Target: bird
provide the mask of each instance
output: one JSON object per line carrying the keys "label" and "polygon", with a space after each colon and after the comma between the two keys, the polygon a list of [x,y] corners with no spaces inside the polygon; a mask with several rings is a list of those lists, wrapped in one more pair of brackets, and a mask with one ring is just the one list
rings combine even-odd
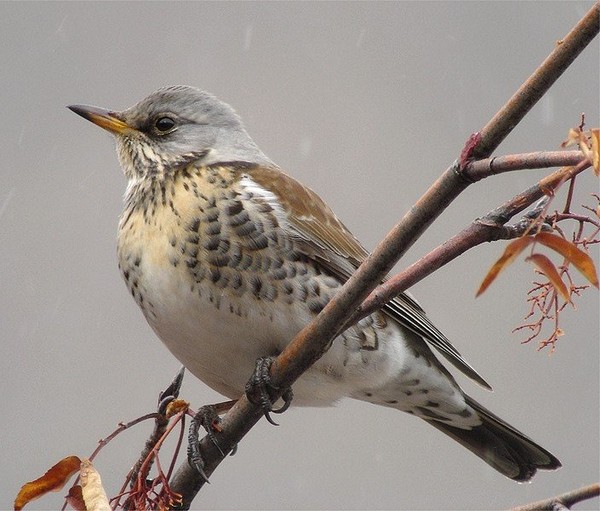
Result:
{"label": "bird", "polygon": [[[127,110],[117,111],[84,105],[69,105],[70,110],[111,133],[116,140],[117,156],[127,180],[123,212],[118,225],[117,248],[119,268],[126,285],[152,329],[171,352],[194,376],[232,401],[241,396],[258,359],[276,356],[323,308],[369,254],[319,195],[284,172],[257,146],[233,108],[212,94],[190,86],[179,85],[160,88]],[[430,320],[419,303],[405,292],[339,335],[320,359],[293,384],[293,406],[332,406],[345,397],[396,409],[418,417],[463,445],[504,476],[519,482],[530,480],[538,469],[553,470],[562,466],[556,457],[466,394],[443,363],[442,359],[485,388],[491,388]]]}

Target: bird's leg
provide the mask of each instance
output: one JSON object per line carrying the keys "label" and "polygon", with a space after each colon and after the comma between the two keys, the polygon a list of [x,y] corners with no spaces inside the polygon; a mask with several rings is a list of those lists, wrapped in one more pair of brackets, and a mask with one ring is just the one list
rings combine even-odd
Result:
{"label": "bird's leg", "polygon": [[261,357],[256,362],[255,370],[245,387],[245,392],[250,402],[260,405],[262,407],[264,415],[268,422],[274,425],[279,425],[271,418],[270,413],[274,413],[279,414],[285,412],[289,407],[293,398],[292,389],[288,387],[284,391],[281,397],[285,403],[278,409],[273,409],[273,400],[269,390],[278,390],[280,389],[272,384],[269,371],[275,357]]}
{"label": "bird's leg", "polygon": [[[234,400],[211,405],[206,405],[201,407],[196,413],[191,421],[188,436],[188,450],[187,448],[188,461],[193,468],[197,471],[206,482],[208,482],[208,477],[204,471],[204,461],[200,449],[199,431],[202,426],[206,432],[209,438],[224,457],[224,453],[219,445],[215,435],[215,431],[220,432],[220,419],[219,415],[225,413],[237,402]],[[235,453],[235,446],[231,453]]]}

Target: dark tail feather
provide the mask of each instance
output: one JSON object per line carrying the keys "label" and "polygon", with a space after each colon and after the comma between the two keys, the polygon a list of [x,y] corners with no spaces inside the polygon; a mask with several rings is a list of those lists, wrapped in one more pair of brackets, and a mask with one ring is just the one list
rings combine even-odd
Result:
{"label": "dark tail feather", "polygon": [[522,482],[530,480],[538,469],[547,470],[553,470],[561,467],[560,461],[550,453],[469,397],[465,396],[468,404],[477,412],[482,421],[481,425],[469,430],[457,428],[435,420],[428,421],[435,427],[451,437],[470,450],[499,472],[516,481]]}

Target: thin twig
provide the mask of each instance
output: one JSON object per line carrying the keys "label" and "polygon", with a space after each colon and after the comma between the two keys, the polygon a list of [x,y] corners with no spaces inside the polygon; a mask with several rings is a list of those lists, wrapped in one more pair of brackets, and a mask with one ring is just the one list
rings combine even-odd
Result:
{"label": "thin twig", "polygon": [[[154,443],[151,447],[137,473],[136,478],[132,483],[131,488],[131,492],[123,507],[126,509],[137,509],[141,499],[146,500],[146,480],[153,462],[158,460],[158,455],[161,447],[171,432],[183,418],[188,410],[181,410],[168,421],[160,437]],[[161,469],[159,467],[159,477],[162,481],[164,487],[169,495],[174,494],[168,486],[168,483]]]}
{"label": "thin twig", "polygon": [[596,483],[563,494],[555,497],[520,506],[514,507],[509,511],[542,511],[546,510],[551,511],[561,508],[556,505],[569,509],[574,504],[600,496],[600,483]]}
{"label": "thin twig", "polygon": [[[155,419],[160,415],[155,412],[137,418],[127,423],[119,423],[118,427],[109,435],[103,439],[99,440],[98,445],[91,455],[87,458],[92,462],[102,449],[118,435],[128,429],[146,420]],[[79,484],[80,476],[78,475],[72,486]],[[65,510],[68,503],[66,499],[61,509],[61,511]]]}
{"label": "thin twig", "polygon": [[577,164],[587,157],[581,151],[577,150],[571,151],[549,151],[499,156],[471,162],[464,168],[463,173],[467,178],[475,182],[492,175],[513,171],[518,171],[526,169],[536,169],[568,166]]}
{"label": "thin twig", "polygon": [[[151,434],[147,440],[141,453],[136,463],[128,475],[127,479],[131,486],[135,485],[142,466],[146,466],[147,470],[149,470],[151,466],[151,460],[154,459],[150,456],[158,442],[163,437],[170,420],[161,414],[157,414],[155,421],[154,428]],[[150,465],[146,462],[150,458]]]}

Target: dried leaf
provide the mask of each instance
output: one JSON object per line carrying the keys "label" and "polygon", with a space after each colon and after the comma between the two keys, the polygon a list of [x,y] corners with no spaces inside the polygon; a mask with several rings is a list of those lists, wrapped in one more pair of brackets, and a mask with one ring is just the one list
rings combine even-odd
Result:
{"label": "dried leaf", "polygon": [[83,498],[87,511],[111,511],[111,509],[108,498],[103,488],[100,476],[89,459],[84,459],[81,464],[80,478]]}
{"label": "dried leaf", "polygon": [[14,507],[15,511],[22,509],[25,505],[51,491],[58,491],[63,487],[73,474],[79,470],[80,464],[80,459],[76,456],[68,456],[60,461],[52,467],[41,477],[22,486],[14,502]]}
{"label": "dried leaf", "polygon": [[566,302],[570,301],[569,293],[565,284],[562,280],[555,266],[549,258],[542,254],[533,254],[525,259],[528,261],[532,261],[543,274],[548,278],[549,282],[553,285],[556,290]]}
{"label": "dried leaf", "polygon": [[570,129],[566,140],[560,145],[563,147],[567,147],[573,145],[578,145],[583,154],[589,159],[595,171],[596,175],[600,176],[600,158],[599,154],[600,138],[600,128],[592,129],[585,133],[581,128],[577,129]]}
{"label": "dried leaf", "polygon": [[591,163],[592,159],[592,154],[591,150],[590,143],[587,138],[582,132],[581,134],[579,144],[580,149],[583,153],[590,161]]}
{"label": "dried leaf", "polygon": [[77,511],[87,511],[83,498],[81,486],[77,484],[71,487],[66,497],[65,498],[69,506],[70,506]]}
{"label": "dried leaf", "polygon": [[580,249],[573,243],[555,234],[542,232],[535,236],[536,241],[554,250],[560,254],[577,268],[591,284],[598,288],[599,286],[598,278],[593,260],[587,253]]}
{"label": "dried leaf", "polygon": [[579,143],[581,130],[579,129],[575,129],[571,128],[568,133],[566,140],[565,140],[561,143],[561,147],[565,148]]}
{"label": "dried leaf", "polygon": [[514,260],[529,244],[533,243],[534,238],[530,236],[524,236],[509,243],[501,257],[497,260],[487,273],[482,282],[479,289],[476,294],[476,296],[480,296],[497,277],[500,272],[514,261]]}
{"label": "dried leaf", "polygon": [[596,175],[600,177],[600,129],[591,129],[591,142],[592,164]]}

